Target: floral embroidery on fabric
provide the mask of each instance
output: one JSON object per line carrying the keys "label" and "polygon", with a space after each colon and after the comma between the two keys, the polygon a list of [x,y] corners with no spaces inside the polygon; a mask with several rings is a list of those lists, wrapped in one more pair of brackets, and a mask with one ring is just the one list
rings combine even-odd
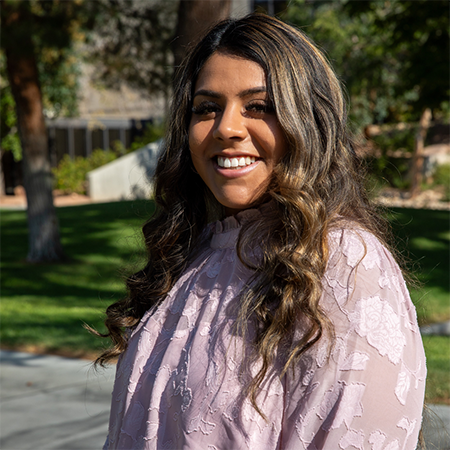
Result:
{"label": "floral embroidery on fabric", "polygon": [[332,290],[333,294],[333,298],[340,307],[344,306],[352,292],[352,288],[349,286],[340,284],[339,280],[325,275],[324,278]]}
{"label": "floral embroidery on fabric", "polygon": [[398,440],[394,440],[385,447],[384,448],[383,450],[399,450],[399,442]]}
{"label": "floral embroidery on fabric", "polygon": [[220,262],[216,262],[209,267],[206,273],[209,278],[216,278],[220,271],[221,265],[221,263]]}
{"label": "floral embroidery on fabric", "polygon": [[340,370],[344,371],[349,370],[365,370],[369,357],[367,354],[360,352],[354,352],[347,356],[347,357],[343,363],[340,367]]}
{"label": "floral embroidery on fabric", "polygon": [[351,446],[355,448],[360,450],[364,450],[364,440],[365,436],[363,431],[360,430],[358,431],[350,429],[342,438],[339,443],[339,445],[342,449],[346,449]]}
{"label": "floral embroidery on fabric", "polygon": [[363,384],[359,384],[353,383],[347,386],[344,382],[340,381],[333,388],[325,393],[325,394],[318,413],[319,417],[324,420],[322,427],[326,431],[340,427],[343,422],[349,427],[354,417],[361,416],[363,411],[361,400],[365,387]]}
{"label": "floral embroidery on fabric", "polygon": [[189,371],[189,355],[187,351],[183,348],[183,353],[185,354],[185,358],[182,363],[180,372],[181,378],[179,382],[176,386],[173,395],[174,396],[180,395],[182,399],[181,409],[182,413],[186,411],[190,404],[192,399],[192,393],[191,389],[187,385],[187,379]]}
{"label": "floral embroidery on fabric", "polygon": [[407,434],[406,437],[406,441],[413,432],[415,428],[417,421],[416,419],[410,421],[407,417],[403,417],[396,426],[398,427],[405,430]]}
{"label": "floral embroidery on fabric", "polygon": [[[249,375],[255,375],[262,361],[258,361],[247,368],[242,359],[252,344],[236,333],[234,326],[241,291],[248,285],[252,272],[243,266],[236,254],[235,243],[240,230],[236,219],[230,216],[222,226],[211,227],[193,260],[157,309],[147,312],[130,335],[126,352],[120,357],[115,381],[108,438],[104,450],[146,450],[191,448],[213,450],[233,449],[258,450],[325,450],[397,450],[414,448],[420,427],[426,368],[415,312],[399,270],[389,252],[368,232],[345,229],[332,231],[329,238],[330,254],[329,264],[323,277],[323,292],[320,305],[334,323],[335,333],[331,356],[325,338],[302,355],[296,366],[281,377],[277,358],[271,373],[260,385],[257,401],[270,423],[265,422],[242,393]],[[300,316],[294,338],[302,337],[304,320]],[[253,324],[249,322],[249,334],[254,334]]]}
{"label": "floral embroidery on fabric", "polygon": [[353,268],[359,264],[366,254],[366,249],[364,244],[362,240],[357,235],[352,235],[352,238],[348,240],[343,243],[342,250],[343,254],[347,257],[347,265]]}
{"label": "floral embroidery on fabric", "polygon": [[410,375],[405,371],[407,370],[402,370],[398,375],[397,384],[395,390],[395,394],[402,405],[405,405],[407,396],[410,386],[411,382],[410,381]]}
{"label": "floral embroidery on fabric", "polygon": [[311,442],[313,438],[313,432],[308,430],[310,429],[309,425],[314,422],[314,419],[316,407],[314,407],[308,411],[304,415],[300,415],[298,420],[296,424],[296,431],[300,440],[305,446]]}
{"label": "floral embroidery on fabric", "polygon": [[376,431],[370,434],[369,441],[372,445],[371,450],[382,450],[382,446],[383,444],[386,439],[386,435],[380,431]]}
{"label": "floral embroidery on fabric", "polygon": [[390,361],[395,364],[399,363],[403,348],[406,344],[405,338],[401,330],[400,319],[389,304],[377,296],[359,300],[357,304],[354,313],[356,317],[351,318],[357,322],[357,333],[362,337],[366,337],[368,343],[377,349],[382,356],[387,355]]}

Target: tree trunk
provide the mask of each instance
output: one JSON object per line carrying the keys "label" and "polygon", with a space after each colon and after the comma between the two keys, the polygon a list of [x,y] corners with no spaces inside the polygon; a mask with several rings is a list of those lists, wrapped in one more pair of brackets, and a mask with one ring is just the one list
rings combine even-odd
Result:
{"label": "tree trunk", "polygon": [[[8,77],[16,106],[18,127],[23,153],[23,177],[27,200],[27,213],[29,233],[29,252],[27,258],[28,262],[39,262],[60,261],[64,257],[60,242],[58,222],[53,202],[52,189],[52,176],[49,158],[47,133],[43,113],[41,89],[39,84],[38,71],[35,58],[31,52],[24,54],[18,54],[12,49],[6,49],[6,57]],[[29,44],[32,49],[31,38]]]}
{"label": "tree trunk", "polygon": [[423,176],[423,168],[424,160],[423,156],[424,142],[430,125],[431,117],[431,110],[427,107],[422,113],[418,130],[416,134],[414,151],[413,153],[411,171],[411,180],[410,195],[412,199],[420,193],[420,188]]}
{"label": "tree trunk", "polygon": [[189,47],[201,37],[207,29],[217,22],[230,16],[231,7],[231,0],[180,0],[178,12],[178,20],[172,47],[174,55],[174,60],[175,68],[179,67]]}

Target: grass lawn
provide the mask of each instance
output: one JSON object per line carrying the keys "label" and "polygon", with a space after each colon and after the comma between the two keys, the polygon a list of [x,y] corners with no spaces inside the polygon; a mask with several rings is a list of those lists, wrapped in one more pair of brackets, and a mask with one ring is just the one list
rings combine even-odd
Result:
{"label": "grass lawn", "polygon": [[[124,295],[123,277],[140,267],[144,259],[140,234],[141,225],[152,214],[153,204],[148,201],[132,201],[58,208],[63,247],[69,259],[68,263],[32,265],[24,261],[27,251],[26,212],[1,210],[1,240],[2,246],[1,269],[2,299],[0,306],[2,320],[0,335],[2,348],[76,356],[93,357],[106,343],[90,335],[82,327],[84,322],[103,332],[103,312],[107,306]],[[449,211],[394,209],[390,214],[399,251],[403,253],[409,252],[409,259],[415,263],[412,268],[423,286],[410,291],[417,307],[420,324],[450,320],[449,253]],[[450,337],[424,337],[429,373],[427,388],[427,402],[450,403]]]}
{"label": "grass lawn", "polygon": [[0,337],[2,347],[33,351],[82,356],[92,356],[104,345],[102,339],[95,338],[82,328],[83,321],[103,332],[103,312],[107,306],[125,295],[123,277],[132,272],[143,259],[140,228],[146,218],[150,216],[153,206],[151,202],[135,201],[57,208],[63,247],[68,258],[68,263],[31,265],[25,262],[28,244],[27,239],[26,213],[22,211],[1,211],[1,230],[2,256],[1,260],[2,290],[1,312],[2,322]]}
{"label": "grass lawn", "polygon": [[398,250],[411,262],[408,268],[418,279],[420,288],[410,288],[411,296],[416,306],[420,325],[450,320],[450,211],[402,209],[392,209],[389,218],[392,225]]}

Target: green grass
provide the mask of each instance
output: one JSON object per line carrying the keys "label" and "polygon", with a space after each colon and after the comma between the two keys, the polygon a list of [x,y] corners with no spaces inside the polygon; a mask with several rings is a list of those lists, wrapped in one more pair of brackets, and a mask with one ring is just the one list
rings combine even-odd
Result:
{"label": "green grass", "polygon": [[418,280],[419,286],[410,288],[411,296],[416,306],[420,325],[450,320],[450,211],[402,209],[393,209],[389,216],[392,226],[397,247],[401,254],[409,261],[409,270]]}
{"label": "green grass", "polygon": [[427,366],[428,370],[426,392],[426,403],[435,403],[435,402],[450,404],[450,337],[446,336],[424,336],[423,339],[427,361]]}
{"label": "green grass", "polygon": [[143,248],[140,237],[141,224],[150,216],[153,206],[151,202],[136,201],[58,208],[62,243],[69,262],[62,264],[47,264],[33,265],[25,262],[28,244],[27,240],[26,213],[22,211],[1,211],[1,237],[2,247],[1,270],[2,284],[0,309],[2,320],[0,336],[2,347],[26,350],[83,356],[93,355],[104,345],[103,340],[95,338],[83,329],[83,321],[104,332],[103,313],[107,306],[125,295],[123,277],[138,267],[143,258]]}
{"label": "green grass", "polygon": [[[2,258],[1,263],[2,300],[0,306],[2,321],[0,330],[1,346],[5,348],[79,356],[94,356],[106,343],[94,337],[83,329],[84,322],[103,332],[103,314],[107,306],[124,295],[123,277],[139,268],[144,260],[140,231],[141,225],[151,214],[154,205],[148,201],[135,201],[58,208],[63,247],[69,259],[68,263],[34,265],[26,263],[27,243],[26,213],[22,211],[1,211]],[[450,319],[449,254],[449,211],[394,209],[389,214],[399,251],[413,261],[414,273],[422,284],[421,288],[411,288],[412,299],[416,303],[420,325]],[[427,402],[450,403],[450,337],[429,336],[424,339],[428,367]]]}

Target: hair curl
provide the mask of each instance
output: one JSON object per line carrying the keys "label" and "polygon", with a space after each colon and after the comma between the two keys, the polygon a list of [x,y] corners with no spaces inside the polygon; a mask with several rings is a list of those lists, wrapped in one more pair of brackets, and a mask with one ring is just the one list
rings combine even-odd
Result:
{"label": "hair curl", "polygon": [[[256,409],[262,414],[256,403],[258,389],[280,349],[284,349],[283,357],[284,373],[298,361],[301,355],[325,334],[333,335],[333,325],[318,303],[322,293],[322,280],[328,260],[327,236],[331,228],[342,222],[352,222],[372,233],[384,243],[385,228],[383,222],[368,201],[363,185],[362,169],[346,126],[346,107],[339,81],[323,55],[304,33],[295,28],[269,16],[254,14],[236,20],[225,20],[214,26],[189,54],[179,70],[164,147],[155,173],[155,190],[156,214],[142,227],[149,259],[146,267],[127,280],[128,296],[107,309],[106,327],[115,346],[102,354],[96,361],[102,364],[126,350],[128,331],[133,328],[148,309],[159,305],[186,267],[204,228],[210,219],[219,218],[222,210],[201,178],[192,169],[188,140],[194,86],[201,69],[212,54],[221,52],[254,61],[262,67],[266,75],[268,94],[284,134],[287,151],[275,169],[267,192],[260,200],[260,204],[270,198],[275,205],[264,222],[246,224],[241,231],[237,246],[240,260],[256,272],[252,282],[241,295],[237,325],[241,335],[248,336],[248,321],[256,321],[257,329],[254,344],[256,355],[262,362],[261,368],[248,387],[247,393]],[[296,317],[306,317],[310,327],[299,341],[292,341]],[[256,263],[250,261],[245,252],[256,240],[260,243],[263,257]]]}

